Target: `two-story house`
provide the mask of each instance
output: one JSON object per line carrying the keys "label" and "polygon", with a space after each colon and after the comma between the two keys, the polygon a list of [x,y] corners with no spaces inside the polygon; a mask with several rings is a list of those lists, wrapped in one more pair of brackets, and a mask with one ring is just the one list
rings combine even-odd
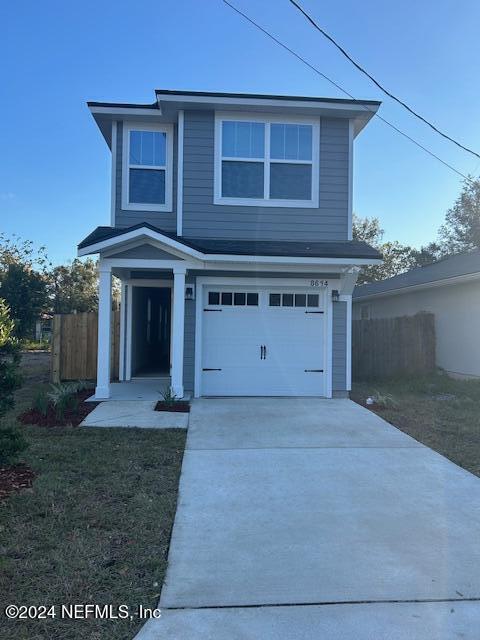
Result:
{"label": "two-story house", "polygon": [[199,396],[347,396],[351,375],[351,297],[359,266],[380,261],[378,252],[366,244],[352,240],[353,141],[379,107],[379,102],[307,97],[158,90],[153,105],[88,103],[94,118],[112,153],[112,197],[110,226],[100,226],[79,244],[78,255],[98,254],[100,270],[97,399],[110,397],[112,273],[121,280],[120,381],[146,376],[170,377],[172,391],[181,398],[186,392]]}

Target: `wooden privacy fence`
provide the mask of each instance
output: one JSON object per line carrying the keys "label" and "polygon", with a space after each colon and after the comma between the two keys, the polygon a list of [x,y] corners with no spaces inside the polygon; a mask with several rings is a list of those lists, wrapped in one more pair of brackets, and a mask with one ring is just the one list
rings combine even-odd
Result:
{"label": "wooden privacy fence", "polygon": [[391,318],[363,320],[354,320],[352,330],[352,375],[354,380],[362,380],[406,374],[425,373],[435,369],[435,344],[436,346],[434,315],[429,313],[420,313],[416,315]]}
{"label": "wooden privacy fence", "polygon": [[[58,314],[54,316],[52,332],[52,378],[55,383],[64,380],[96,380],[98,313],[78,313],[76,314]],[[112,311],[111,352],[111,366],[112,378],[118,378],[119,366],[120,310]]]}

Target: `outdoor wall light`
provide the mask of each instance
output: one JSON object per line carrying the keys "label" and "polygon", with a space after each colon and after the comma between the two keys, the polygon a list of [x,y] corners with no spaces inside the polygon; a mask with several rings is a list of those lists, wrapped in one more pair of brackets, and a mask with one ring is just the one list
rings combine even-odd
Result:
{"label": "outdoor wall light", "polygon": [[195,298],[195,286],[190,284],[186,284],[188,285],[185,285],[185,299],[188,300],[194,300]]}
{"label": "outdoor wall light", "polygon": [[334,302],[338,302],[340,298],[340,295],[338,290],[334,289],[331,293],[332,301]]}

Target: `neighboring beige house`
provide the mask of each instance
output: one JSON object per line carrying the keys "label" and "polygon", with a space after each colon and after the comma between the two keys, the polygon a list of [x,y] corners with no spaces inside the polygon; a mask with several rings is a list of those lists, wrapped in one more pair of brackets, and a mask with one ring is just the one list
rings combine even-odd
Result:
{"label": "neighboring beige house", "polygon": [[450,257],[433,264],[413,269],[410,271],[382,281],[356,287],[353,294],[353,319],[362,319],[410,316],[422,311],[430,312],[435,315],[435,322],[437,346],[437,365],[453,375],[464,377],[480,377],[480,249]]}

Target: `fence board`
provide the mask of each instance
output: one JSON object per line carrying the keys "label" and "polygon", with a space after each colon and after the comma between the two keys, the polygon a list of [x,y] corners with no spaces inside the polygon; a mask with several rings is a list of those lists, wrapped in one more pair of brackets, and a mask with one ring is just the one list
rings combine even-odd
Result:
{"label": "fence board", "polygon": [[352,375],[355,380],[361,380],[407,374],[426,373],[434,370],[436,365],[435,350],[436,346],[434,314],[421,313],[413,316],[364,320],[354,320],[352,328]]}
{"label": "fence board", "polygon": [[[98,337],[98,313],[78,313],[76,314],[61,314],[54,316],[52,336],[52,381],[57,382],[64,380],[96,380]],[[119,366],[120,320],[120,311],[115,309],[112,313],[111,350],[111,363],[112,379],[118,378]]]}

